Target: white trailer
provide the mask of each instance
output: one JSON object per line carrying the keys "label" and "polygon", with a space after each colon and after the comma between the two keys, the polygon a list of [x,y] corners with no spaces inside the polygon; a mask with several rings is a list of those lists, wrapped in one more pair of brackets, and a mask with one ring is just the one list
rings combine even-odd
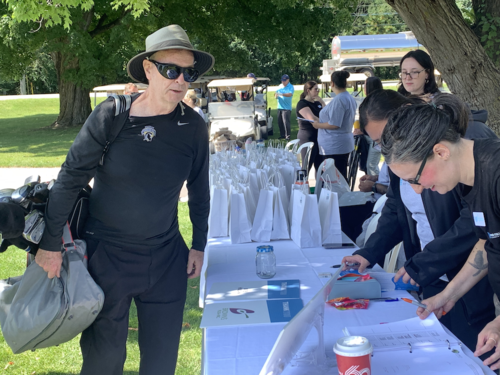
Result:
{"label": "white trailer", "polygon": [[364,73],[367,77],[374,76],[374,67],[385,67],[398,66],[401,59],[408,51],[423,48],[412,32],[402,32],[395,34],[373,35],[335,36],[332,41],[332,50],[331,48],[332,59],[327,60],[323,60],[323,75],[330,75],[335,71],[346,70],[352,73]]}

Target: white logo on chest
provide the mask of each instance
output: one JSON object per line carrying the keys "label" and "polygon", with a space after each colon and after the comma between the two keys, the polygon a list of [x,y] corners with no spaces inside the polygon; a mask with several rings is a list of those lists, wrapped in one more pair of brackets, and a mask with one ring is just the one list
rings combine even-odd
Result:
{"label": "white logo on chest", "polygon": [[142,140],[149,142],[151,142],[156,135],[156,131],[153,126],[145,126],[143,130],[142,128],[141,135],[145,138]]}

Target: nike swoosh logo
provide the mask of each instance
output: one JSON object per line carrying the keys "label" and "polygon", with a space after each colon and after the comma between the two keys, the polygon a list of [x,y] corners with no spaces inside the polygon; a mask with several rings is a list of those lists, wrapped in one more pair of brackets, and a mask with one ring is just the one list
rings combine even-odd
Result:
{"label": "nike swoosh logo", "polygon": [[190,123],[181,123],[179,120],[178,122],[178,126],[186,125]]}

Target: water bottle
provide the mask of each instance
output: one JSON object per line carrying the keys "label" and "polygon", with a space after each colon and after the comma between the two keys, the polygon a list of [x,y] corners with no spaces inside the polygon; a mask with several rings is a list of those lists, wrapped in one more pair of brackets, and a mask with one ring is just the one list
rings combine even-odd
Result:
{"label": "water bottle", "polygon": [[267,279],[274,277],[276,273],[276,260],[273,248],[273,246],[257,246],[256,263],[256,273],[260,278]]}

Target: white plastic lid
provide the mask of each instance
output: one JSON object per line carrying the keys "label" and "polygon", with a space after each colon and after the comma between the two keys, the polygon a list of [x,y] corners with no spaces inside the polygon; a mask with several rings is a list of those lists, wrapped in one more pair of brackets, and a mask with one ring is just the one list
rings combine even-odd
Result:
{"label": "white plastic lid", "polygon": [[333,349],[333,351],[337,354],[348,357],[355,357],[367,355],[372,353],[373,349],[372,345],[367,338],[360,336],[346,336],[348,337],[343,337],[338,340]]}

